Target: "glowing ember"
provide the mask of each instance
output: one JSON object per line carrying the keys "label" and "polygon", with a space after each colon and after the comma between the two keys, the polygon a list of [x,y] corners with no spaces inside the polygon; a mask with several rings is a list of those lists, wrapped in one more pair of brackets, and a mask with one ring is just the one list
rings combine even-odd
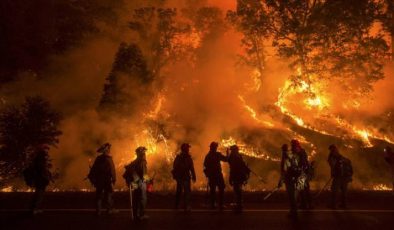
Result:
{"label": "glowing ember", "polygon": [[172,42],[177,48],[184,47],[190,47],[194,49],[198,48],[201,44],[201,34],[194,29],[189,33],[179,33],[175,34],[175,35]]}
{"label": "glowing ember", "polygon": [[152,110],[147,114],[146,115],[147,118],[153,119],[157,119],[158,116],[166,99],[164,95],[160,94],[159,94],[157,98],[156,104]]}
{"label": "glowing ember", "polygon": [[12,186],[8,186],[3,188],[0,190],[0,192],[13,192],[13,187]]}
{"label": "glowing ember", "polygon": [[363,130],[355,130],[356,133],[361,137],[363,141],[367,146],[367,147],[371,147],[373,146],[370,141],[369,139],[369,135],[371,135],[367,132],[369,131]]}
{"label": "glowing ember", "polygon": [[[332,114],[327,113],[328,109],[325,114],[316,113],[313,117],[320,119],[325,119],[329,123],[336,126],[339,129],[345,131],[346,134],[340,135],[316,128],[311,125],[306,123],[303,118],[293,113],[287,108],[290,98],[295,95],[300,94],[308,95],[311,94],[315,96],[305,98],[304,103],[307,109],[317,108],[319,112],[329,107],[328,99],[318,90],[319,87],[312,86],[304,81],[301,81],[298,85],[294,86],[291,81],[287,80],[284,85],[284,87],[280,89],[277,102],[275,104],[279,107],[281,112],[294,120],[297,125],[326,135],[336,136],[344,139],[349,137],[361,140],[366,147],[372,147],[371,138],[385,141],[390,143],[394,143],[389,137],[382,135],[377,131],[373,131],[366,128],[359,128],[355,126],[347,121]],[[360,104],[357,100],[352,102],[353,107],[358,107]],[[296,70],[299,75],[302,72],[300,68]]]}
{"label": "glowing ember", "polygon": [[260,124],[262,124],[268,127],[274,127],[274,126],[271,122],[267,121],[261,120],[257,117],[257,113],[256,112],[253,108],[246,104],[245,99],[240,95],[238,95],[238,97],[243,104],[244,108],[249,112],[252,118]]}
{"label": "glowing ember", "polygon": [[377,184],[379,185],[374,185],[373,188],[373,190],[380,191],[388,191],[392,190],[392,188],[384,184]]}
{"label": "glowing ember", "polygon": [[158,153],[164,153],[167,161],[169,162],[171,161],[173,157],[170,152],[168,147],[167,140],[164,136],[163,134],[159,134],[156,136],[154,136],[152,131],[149,129],[144,129],[140,134],[136,135],[135,136],[135,141],[138,147],[139,146],[145,146],[147,149],[147,153],[146,151],[147,156],[152,155],[154,155]]}
{"label": "glowing ember", "polygon": [[304,102],[307,104],[308,108],[316,108],[320,110],[323,110],[326,106],[327,108],[328,104],[325,99],[321,99],[323,98],[319,96],[314,96],[316,97],[307,98]]}
{"label": "glowing ember", "polygon": [[385,184],[377,184],[375,185],[371,186],[373,187],[363,188],[363,190],[383,191],[391,191],[392,189],[391,187]]}
{"label": "glowing ember", "polygon": [[298,117],[294,117],[294,119],[299,126],[304,126],[305,125],[304,121],[300,118]]}
{"label": "glowing ember", "polygon": [[265,160],[274,161],[280,161],[280,158],[276,158],[271,156],[272,154],[265,153],[260,150],[250,146],[248,146],[245,144],[241,142],[237,141],[232,137],[227,138],[229,139],[222,139],[220,143],[220,145],[224,148],[228,148],[233,145],[237,145],[239,147],[240,151],[242,154],[250,157],[257,158]]}
{"label": "glowing ember", "polygon": [[0,192],[6,193],[15,192],[33,192],[33,189],[31,188],[18,188],[11,186],[7,186],[5,187],[1,189],[0,188]]}
{"label": "glowing ember", "polygon": [[251,79],[252,79],[252,83],[245,84],[245,86],[249,91],[256,92],[260,90],[262,82],[261,81],[261,74],[259,70],[258,69],[254,69],[250,75]]}

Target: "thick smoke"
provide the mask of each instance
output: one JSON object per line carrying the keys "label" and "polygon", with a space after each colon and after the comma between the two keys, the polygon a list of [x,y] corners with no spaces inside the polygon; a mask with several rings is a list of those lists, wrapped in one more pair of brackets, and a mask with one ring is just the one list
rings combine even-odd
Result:
{"label": "thick smoke", "polygon": [[[323,134],[298,125],[291,117],[282,113],[276,104],[281,89],[292,72],[287,66],[287,61],[274,59],[274,51],[270,51],[265,70],[262,74],[261,86],[256,88],[256,79],[253,68],[237,66],[237,55],[243,50],[240,46],[241,35],[223,24],[224,30],[211,36],[200,37],[200,42],[195,51],[195,63],[180,61],[167,65],[161,78],[152,82],[148,92],[134,95],[135,101],[130,104],[135,112],[127,116],[111,110],[111,117],[105,116],[97,109],[103,93],[103,89],[106,79],[112,68],[119,45],[123,42],[130,44],[138,41],[128,27],[132,10],[140,6],[152,6],[186,8],[192,9],[207,6],[220,7],[223,21],[227,10],[236,8],[235,1],[219,0],[179,0],[175,1],[126,1],[123,6],[116,9],[117,15],[116,24],[98,24],[100,32],[93,37],[84,40],[81,46],[72,49],[61,55],[52,56],[49,64],[41,77],[28,72],[20,75],[19,79],[1,88],[1,95],[6,105],[21,102],[25,96],[39,94],[49,99],[54,107],[63,113],[64,117],[61,127],[63,134],[58,147],[51,149],[51,155],[61,176],[54,186],[61,189],[73,189],[90,188],[89,183],[85,180],[89,167],[96,156],[96,149],[105,142],[110,142],[118,176],[117,188],[123,188],[124,184],[121,177],[123,166],[134,158],[134,149],[140,145],[145,145],[149,148],[148,161],[150,173],[157,172],[156,179],[160,189],[172,189],[170,172],[171,161],[182,142],[189,142],[192,146],[191,150],[198,176],[196,187],[203,187],[205,182],[202,167],[202,163],[210,142],[233,138],[241,144],[252,146],[257,155],[266,154],[272,158],[266,160],[254,157],[245,157],[251,168],[268,181],[264,184],[252,177],[248,189],[270,188],[276,184],[279,177],[279,163],[274,160],[280,158],[280,146],[294,138],[299,138],[309,153],[316,152],[310,159],[316,160],[317,169],[316,182],[313,186],[318,187],[328,178],[329,170],[326,160],[327,154],[327,146],[332,143],[338,144],[342,153],[353,161],[355,172],[354,187],[361,188],[375,183],[387,183],[389,177],[386,171],[374,172],[384,165],[380,150],[386,143],[376,139],[376,148],[364,148],[365,143],[356,138],[343,139],[335,135],[337,130],[326,127],[332,134]],[[393,137],[392,130],[380,130],[392,124],[393,103],[390,97],[393,87],[393,66],[386,68],[386,78],[375,85],[374,91],[359,103],[363,103],[357,111],[352,109],[347,110],[334,104],[340,100],[332,96],[340,92],[333,88],[329,90],[332,103],[329,114],[338,114],[358,125],[374,127],[380,132]],[[301,98],[292,97],[288,109],[297,114],[303,114],[302,118],[314,125],[319,125],[315,118],[317,111],[303,108]],[[130,92],[137,91],[138,86],[133,83],[129,87]],[[256,112],[255,118],[250,108]],[[380,119],[384,114],[388,119]],[[145,53],[148,62],[151,58]],[[224,174],[229,171],[225,167]]]}

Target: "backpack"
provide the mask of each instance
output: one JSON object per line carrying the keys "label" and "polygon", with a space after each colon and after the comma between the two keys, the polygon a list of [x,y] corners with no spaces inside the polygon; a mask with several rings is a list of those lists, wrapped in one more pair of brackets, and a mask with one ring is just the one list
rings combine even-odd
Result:
{"label": "backpack", "polygon": [[307,172],[307,178],[309,181],[313,179],[315,176],[315,162],[313,161],[309,164]]}
{"label": "backpack", "polygon": [[344,158],[340,160],[342,169],[341,170],[341,176],[349,182],[353,181],[352,180],[353,170],[352,165],[350,160],[346,158]]}
{"label": "backpack", "polygon": [[128,185],[134,181],[135,173],[136,175],[135,165],[133,161],[132,163],[129,163],[131,164],[125,166],[125,171],[122,176],[125,180],[126,184]]}
{"label": "backpack", "polygon": [[97,183],[98,183],[98,179],[97,174],[95,171],[94,169],[93,171],[93,167],[91,167],[89,172],[87,176],[87,178],[92,185],[96,187]]}
{"label": "backpack", "polygon": [[23,174],[24,180],[27,186],[32,187],[34,186],[34,170],[31,164],[30,166],[29,166],[23,170]]}
{"label": "backpack", "polygon": [[246,184],[250,176],[251,171],[249,167],[243,162],[242,167],[241,173],[239,174],[241,174],[240,177],[241,181]]}
{"label": "backpack", "polygon": [[300,167],[298,162],[296,161],[295,157],[290,158],[289,156],[288,158],[287,158],[290,163],[290,166],[287,171],[287,176],[289,176],[291,178],[297,178],[301,175],[301,171],[302,171]]}
{"label": "backpack", "polygon": [[93,165],[90,169],[88,174],[87,177],[91,184],[93,184],[96,188],[102,178],[102,172],[105,166],[105,160],[101,155],[97,157]]}
{"label": "backpack", "polygon": [[236,182],[240,182],[244,184],[246,184],[249,178],[251,170],[249,168],[245,163],[240,155],[236,155],[234,156],[230,155],[229,160],[228,160],[230,164],[230,174],[231,180],[235,181]]}

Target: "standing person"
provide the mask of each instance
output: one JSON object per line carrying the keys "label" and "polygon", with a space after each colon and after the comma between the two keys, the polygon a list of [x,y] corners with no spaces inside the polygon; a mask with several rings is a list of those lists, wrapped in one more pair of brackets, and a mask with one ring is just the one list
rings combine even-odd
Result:
{"label": "standing person", "polygon": [[294,139],[291,142],[291,149],[292,153],[298,155],[299,159],[299,165],[301,169],[301,174],[299,178],[299,183],[298,183],[300,191],[300,199],[301,203],[300,208],[303,209],[312,209],[310,190],[309,180],[311,179],[310,175],[312,168],[311,164],[309,163],[308,158],[306,151],[302,148],[298,140]]}
{"label": "standing person", "polygon": [[247,183],[250,174],[250,170],[245,163],[240,153],[239,152],[239,147],[236,145],[232,145],[230,148],[230,154],[228,158],[228,162],[230,167],[230,174],[229,181],[231,186],[233,186],[234,194],[235,194],[236,202],[235,211],[239,213],[242,212],[243,207],[242,204],[242,186]]}
{"label": "standing person", "polygon": [[136,220],[142,220],[150,218],[145,214],[145,209],[147,201],[147,184],[151,181],[147,173],[146,148],[143,146],[139,146],[135,151],[137,158],[125,167],[126,171],[123,176],[125,179],[128,186],[132,185],[132,198],[133,218]]}
{"label": "standing person", "polygon": [[289,152],[288,147],[285,143],[282,147],[281,173],[281,180],[278,185],[279,188],[283,182],[285,183],[290,205],[289,217],[293,218],[297,218],[297,199],[299,187],[299,181],[302,171],[300,163],[300,156],[293,151]]}
{"label": "standing person", "polygon": [[224,191],[225,185],[221,165],[221,161],[226,162],[228,161],[226,156],[222,155],[221,153],[217,151],[218,145],[217,141],[210,144],[210,149],[204,160],[204,173],[208,179],[210,196],[210,205],[212,209],[215,209],[216,193],[216,186],[219,191],[219,197],[218,201],[219,209],[223,211],[223,203]]}
{"label": "standing person", "polygon": [[394,153],[392,151],[391,147],[387,146],[384,150],[385,154],[385,159],[388,164],[389,164],[391,172],[392,180],[392,186],[393,186],[392,190],[394,193]]}
{"label": "standing person", "polygon": [[175,208],[178,210],[182,193],[184,193],[184,211],[191,211],[190,203],[191,183],[191,179],[195,184],[196,180],[196,176],[194,168],[194,164],[190,154],[190,148],[191,146],[187,143],[183,143],[181,146],[181,153],[177,155],[174,161],[172,173],[173,177],[176,181],[177,185],[176,190],[176,195]]}
{"label": "standing person", "polygon": [[38,147],[34,151],[34,155],[32,161],[29,166],[25,169],[23,173],[26,184],[34,189],[34,193],[30,208],[32,213],[33,214],[37,214],[42,212],[41,205],[47,187],[52,179],[52,174],[50,170],[52,166],[50,162],[49,157],[46,146],[43,145]]}
{"label": "standing person", "polygon": [[337,199],[336,201],[338,190],[341,190],[340,208],[347,208],[346,199],[346,195],[347,191],[348,183],[352,181],[352,176],[353,172],[350,160],[342,156],[335,145],[329,145],[329,151],[328,162],[331,169],[332,184],[331,185],[331,201],[328,207],[335,209],[336,207]]}
{"label": "standing person", "polygon": [[92,167],[91,168],[89,173],[88,178],[93,185],[96,189],[96,214],[99,215],[101,214],[102,202],[104,200],[108,214],[113,214],[111,213],[117,212],[113,208],[113,203],[112,199],[113,187],[116,181],[116,176],[115,169],[113,161],[110,150],[112,144],[106,143],[100,147],[97,152],[102,154],[97,156]]}

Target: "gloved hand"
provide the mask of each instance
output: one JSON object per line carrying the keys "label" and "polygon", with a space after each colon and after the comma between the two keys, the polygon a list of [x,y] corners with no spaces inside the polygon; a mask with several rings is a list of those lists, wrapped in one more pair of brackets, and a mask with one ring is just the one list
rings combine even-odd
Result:
{"label": "gloved hand", "polygon": [[134,189],[132,190],[137,189],[139,188],[137,187],[139,187],[137,182],[132,182],[131,185],[131,189]]}
{"label": "gloved hand", "polygon": [[277,187],[279,188],[282,187],[283,183],[283,179],[281,178],[278,183]]}
{"label": "gloved hand", "polygon": [[149,174],[148,176],[147,174],[143,176],[143,181],[146,181],[147,182],[151,180],[151,177],[150,179]]}

